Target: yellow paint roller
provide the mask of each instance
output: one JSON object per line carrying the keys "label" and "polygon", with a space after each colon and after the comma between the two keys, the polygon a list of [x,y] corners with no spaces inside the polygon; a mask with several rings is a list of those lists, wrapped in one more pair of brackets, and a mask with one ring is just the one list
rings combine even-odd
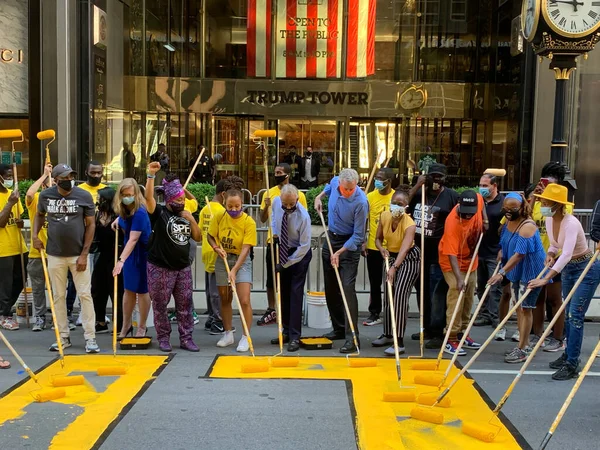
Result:
{"label": "yellow paint roller", "polygon": [[580,276],[548,325],[517,374],[492,412],[492,417],[487,424],[481,424],[473,423],[466,427],[463,426],[463,433],[481,440],[488,442],[493,441],[500,431],[500,427],[491,423],[497,417],[518,383],[522,379],[523,375],[542,345],[545,340],[549,335],[559,318],[570,302],[579,286],[600,254],[600,250],[597,250],[586,266]]}
{"label": "yellow paint roller", "polygon": [[[353,355],[360,356],[360,350],[353,322],[346,297],[343,284],[337,266],[333,266],[334,271],[338,282],[339,289],[341,294],[346,315],[351,331],[353,338],[354,345],[358,351]],[[349,367],[361,368],[364,367],[374,367],[377,365],[377,361],[373,359],[362,359],[350,358],[350,354],[346,355]],[[319,211],[320,220],[325,231],[325,236],[331,256],[334,254],[332,245],[331,244],[328,233],[328,229],[323,216],[322,211]]]}
{"label": "yellow paint roller", "polygon": [[427,409],[419,407],[414,407],[410,412],[410,416],[415,419],[422,421],[440,425],[444,423],[444,416],[441,412],[431,409]]}
{"label": "yellow paint roller", "polygon": [[59,399],[66,396],[66,391],[62,387],[58,389],[45,389],[36,391],[31,394],[35,401],[41,403]]}
{"label": "yellow paint roller", "polygon": [[[417,400],[420,405],[433,406],[437,400],[438,394],[436,391],[431,393],[424,393],[419,395]],[[436,406],[444,408],[449,408],[451,405],[451,399],[448,397],[446,397],[436,404]]]}
{"label": "yellow paint roller", "polygon": [[254,137],[257,138],[275,138],[277,134],[276,130],[256,130],[254,133]]}
{"label": "yellow paint roller", "polygon": [[[398,336],[394,299],[391,283],[387,277],[390,269],[389,262],[389,258],[385,257],[386,283],[388,301],[392,326],[394,352],[396,365],[397,381],[399,385],[399,391],[390,392],[392,398],[397,398],[393,401],[403,402],[402,401],[414,402],[416,398],[416,391],[415,387],[406,387],[402,385],[402,378],[399,353]],[[386,394],[384,391],[384,401],[386,401]]]}
{"label": "yellow paint roller", "polygon": [[241,369],[241,373],[260,373],[269,371],[269,365],[266,361],[257,360],[248,362],[242,364]]}
{"label": "yellow paint roller", "polygon": [[484,173],[485,174],[493,175],[497,177],[503,177],[506,175],[506,171],[505,169],[497,168],[489,168],[485,170]]}
{"label": "yellow paint roller", "polygon": [[413,390],[399,391],[388,391],[383,393],[383,402],[416,402],[416,392],[413,388]]}
{"label": "yellow paint roller", "polygon": [[127,372],[127,368],[122,366],[102,366],[104,367],[99,367],[97,370],[97,375],[100,376],[116,376],[125,375]]}
{"label": "yellow paint roller", "polygon": [[0,139],[18,138],[22,138],[23,134],[21,130],[19,129],[10,129],[6,130],[0,130]]}
{"label": "yellow paint roller", "polygon": [[51,384],[55,387],[65,387],[79,385],[83,385],[85,381],[84,375],[77,375],[75,376],[62,376],[53,378]]}
{"label": "yellow paint roller", "polygon": [[47,130],[41,131],[37,133],[37,137],[39,140],[54,139],[55,139],[55,130],[49,129]]}
{"label": "yellow paint roller", "polygon": [[416,370],[436,370],[437,364],[437,360],[432,360],[434,361],[421,361],[412,363],[411,368],[411,369]]}
{"label": "yellow paint roller", "polygon": [[[421,385],[433,386],[437,387],[442,384],[445,379],[443,373],[425,373],[421,374],[416,374],[414,378],[414,383]],[[435,370],[434,368],[429,370]]]}
{"label": "yellow paint roller", "polygon": [[297,357],[282,357],[274,358],[271,360],[271,364],[273,367],[284,368],[298,367],[299,363],[299,356]]}

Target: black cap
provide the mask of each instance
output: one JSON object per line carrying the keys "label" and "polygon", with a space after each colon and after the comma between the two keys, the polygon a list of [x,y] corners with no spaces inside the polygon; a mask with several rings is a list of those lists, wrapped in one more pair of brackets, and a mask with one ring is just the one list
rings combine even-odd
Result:
{"label": "black cap", "polygon": [[465,190],[460,194],[459,203],[459,214],[476,214],[478,207],[478,198],[476,193],[472,190]]}
{"label": "black cap", "polygon": [[76,174],[78,173],[69,166],[69,165],[60,163],[62,164],[57,164],[53,169],[51,175],[54,179],[61,176],[67,176],[71,174]]}
{"label": "black cap", "polygon": [[447,174],[447,168],[444,164],[438,163],[434,163],[430,165],[428,170],[428,174],[440,174],[446,176]]}

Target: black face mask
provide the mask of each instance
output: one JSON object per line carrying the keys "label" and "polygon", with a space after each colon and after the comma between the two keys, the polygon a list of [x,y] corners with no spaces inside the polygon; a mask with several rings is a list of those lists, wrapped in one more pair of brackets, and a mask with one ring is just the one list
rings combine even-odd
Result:
{"label": "black face mask", "polygon": [[71,191],[73,187],[73,183],[72,180],[59,180],[61,181],[57,181],[57,186],[61,188],[62,190],[67,191]]}
{"label": "black face mask", "polygon": [[182,212],[184,210],[185,206],[185,204],[179,203],[175,203],[173,202],[168,204],[174,214],[178,214]]}
{"label": "black face mask", "polygon": [[93,177],[88,175],[87,178],[87,184],[91,185],[89,186],[94,186],[94,187],[99,185],[101,181],[102,177],[103,176],[97,177]]}
{"label": "black face mask", "polygon": [[280,176],[275,175],[274,177],[276,184],[281,184],[290,176],[287,174],[285,175],[278,175]]}
{"label": "black face mask", "polygon": [[312,151],[306,151],[305,153],[307,157],[311,157],[312,153]]}
{"label": "black face mask", "polygon": [[519,220],[521,216],[519,210],[503,210],[504,214],[505,217],[510,221],[514,221]]}

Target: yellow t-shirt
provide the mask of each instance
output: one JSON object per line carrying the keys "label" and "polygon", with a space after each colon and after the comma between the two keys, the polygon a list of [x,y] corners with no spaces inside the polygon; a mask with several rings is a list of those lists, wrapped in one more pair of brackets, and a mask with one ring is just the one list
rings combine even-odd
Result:
{"label": "yellow t-shirt", "polygon": [[[21,233],[21,251],[19,251],[19,234],[20,232],[15,221],[18,215],[23,213],[23,207],[20,200],[12,207],[9,219],[5,227],[0,228],[0,257],[5,257],[18,255],[27,252],[27,247],[25,241]],[[0,211],[4,209],[12,192],[11,190],[7,190],[7,192],[0,192]],[[1,276],[7,276],[6,274]]]}
{"label": "yellow t-shirt", "polygon": [[389,211],[391,200],[394,193],[392,189],[388,195],[382,195],[377,189],[367,194],[367,198],[369,205],[369,235],[367,243],[367,249],[374,250],[378,250],[375,245],[376,235],[381,213],[384,211]]}
{"label": "yellow t-shirt", "polygon": [[193,214],[194,213],[198,210],[199,204],[198,206],[198,201],[195,199],[190,199],[186,198],[185,201],[184,209],[189,212]]}
{"label": "yellow t-shirt", "polygon": [[95,204],[97,203],[98,195],[98,191],[102,189],[107,187],[107,185],[101,183],[97,186],[90,186],[90,185],[86,183],[81,183],[83,184],[78,185],[78,187],[90,193],[92,197],[94,205]]}
{"label": "yellow t-shirt", "polygon": [[213,236],[222,248],[228,253],[239,255],[244,244],[254,246],[256,246],[257,242],[256,224],[254,220],[244,212],[235,220],[224,210],[218,214],[215,214],[210,224],[208,233]]}
{"label": "yellow t-shirt", "polygon": [[[541,213],[541,201],[536,201],[533,206],[532,211],[532,218],[535,222],[538,227],[543,246],[546,252],[547,252],[550,246],[550,240],[547,234],[546,225],[546,219]],[[572,215],[573,209],[573,205],[566,205],[566,212]]]}
{"label": "yellow t-shirt", "polygon": [[207,204],[201,211],[199,217],[199,225],[202,231],[203,238],[202,245],[202,261],[205,267],[205,271],[212,274],[215,270],[215,264],[217,255],[210,245],[207,238],[210,226],[214,215],[221,216],[225,209],[220,203],[212,201],[210,204],[210,209]]}
{"label": "yellow t-shirt", "polygon": [[[275,198],[281,196],[281,188],[277,185],[269,189],[269,197],[272,203]],[[305,194],[299,190],[299,202],[304,208],[308,210],[306,198]],[[263,197],[260,208],[261,210],[265,210],[265,199],[267,196],[266,193]],[[269,243],[271,238],[271,231],[269,226],[269,229],[267,239],[267,243]],[[269,215],[268,221],[272,220],[271,219],[271,207],[269,207]]]}
{"label": "yellow t-shirt", "polygon": [[[26,204],[29,215],[30,221],[31,229],[33,232],[34,226],[34,220],[40,220],[37,212],[37,208],[39,196],[40,192],[36,192],[34,197],[30,203]],[[47,243],[47,235],[48,223],[45,217],[44,219],[44,223],[38,235],[39,239],[41,240],[45,248]],[[33,247],[33,244],[29,253],[29,259],[36,259],[40,258],[40,254],[38,250]]]}
{"label": "yellow t-shirt", "polygon": [[[407,214],[403,214],[397,227],[396,230],[392,230],[392,216],[389,211],[385,211],[380,215],[381,224],[384,238],[386,243],[384,244],[389,252],[398,253],[401,247],[407,230],[410,226],[415,226],[415,223],[411,217]],[[414,245],[414,241],[411,246],[412,247]]]}

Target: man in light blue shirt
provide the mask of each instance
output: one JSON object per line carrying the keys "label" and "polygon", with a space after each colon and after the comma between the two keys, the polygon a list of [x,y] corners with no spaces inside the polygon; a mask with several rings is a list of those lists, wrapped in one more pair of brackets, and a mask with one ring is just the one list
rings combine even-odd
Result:
{"label": "man in light blue shirt", "polygon": [[[280,288],[284,344],[288,343],[287,351],[296,352],[300,347],[304,288],[307,274],[312,256],[311,246],[311,220],[307,211],[298,201],[299,193],[296,187],[290,184],[285,184],[281,189],[281,195],[273,200],[271,223],[274,237],[274,241],[277,245],[276,256],[276,270],[280,275]],[[279,343],[278,337],[270,342],[275,345]]]}
{"label": "man in light blue shirt", "polygon": [[365,239],[365,231],[368,214],[368,203],[365,193],[357,186],[359,178],[358,174],[355,170],[347,168],[341,171],[339,176],[335,177],[315,199],[315,207],[316,211],[322,211],[322,197],[326,195],[329,199],[328,208],[328,233],[334,253],[331,255],[326,242],[322,252],[324,268],[325,291],[328,308],[332,319],[333,331],[324,336],[330,339],[335,340],[346,339],[345,343],[340,350],[341,353],[353,353],[357,351],[353,341],[348,317],[345,317],[345,310],[334,267],[338,267],[355,332],[358,336],[357,318],[358,314],[358,303],[355,286],[362,245]]}

